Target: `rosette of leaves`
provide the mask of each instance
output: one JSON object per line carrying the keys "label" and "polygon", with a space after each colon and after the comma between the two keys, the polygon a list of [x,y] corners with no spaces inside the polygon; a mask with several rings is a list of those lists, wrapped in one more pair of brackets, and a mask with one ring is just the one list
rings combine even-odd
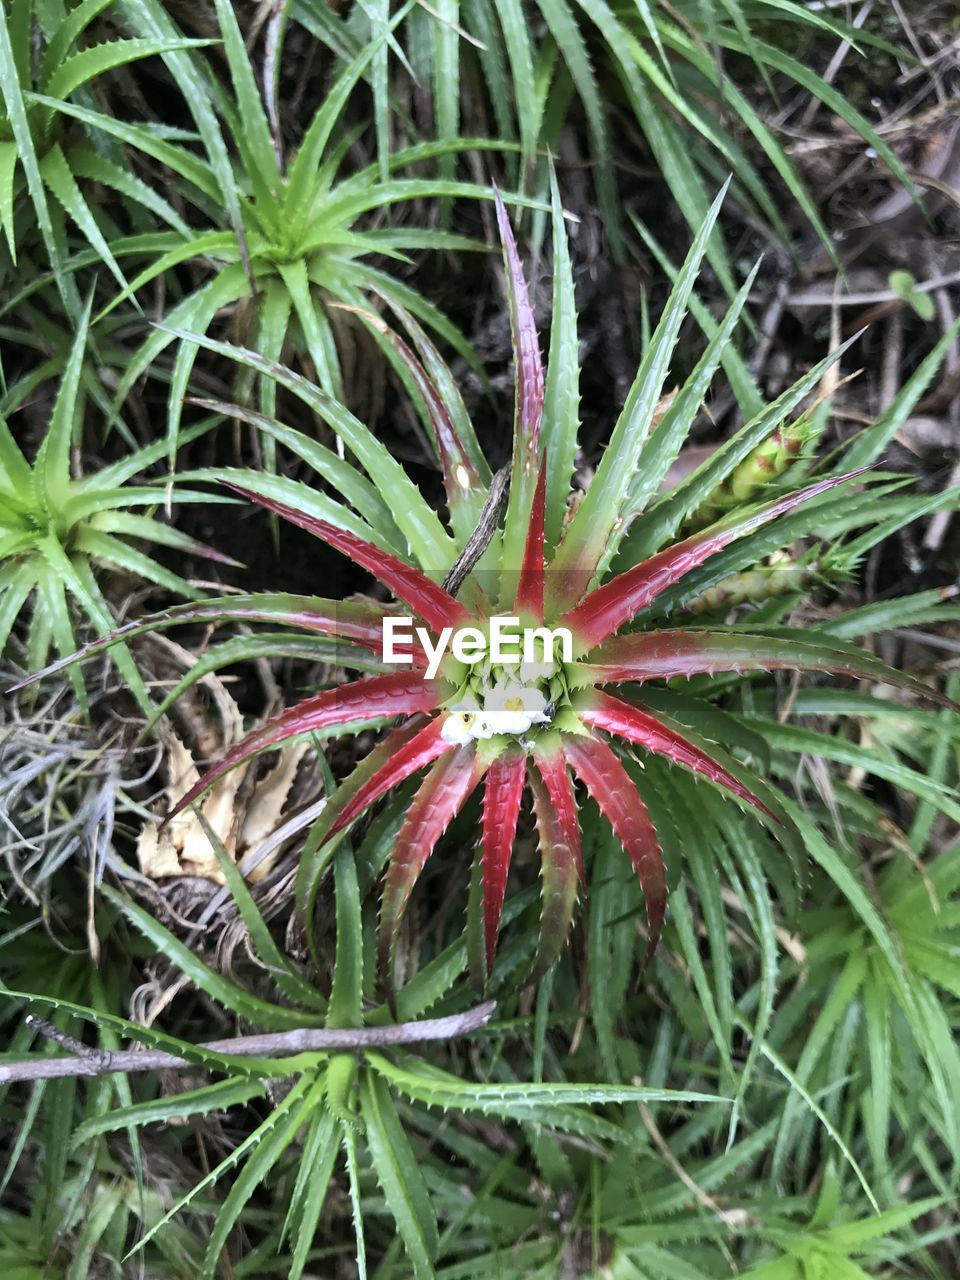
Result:
{"label": "rosette of leaves", "polygon": [[[41,4],[36,0],[12,0],[0,10],[0,202],[0,226],[15,266],[25,230],[37,226],[68,313],[77,321],[83,308],[77,288],[66,268],[68,253],[67,219],[77,228],[97,259],[107,267],[122,288],[127,285],[109,241],[84,194],[83,183],[97,181],[151,213],[161,212],[179,222],[168,203],[104,148],[103,143],[68,134],[65,107],[76,97],[89,104],[91,89],[100,76],[143,58],[201,46],[207,42],[181,38],[180,33],[164,38],[147,36],[85,44],[91,25],[113,4],[113,0],[86,0],[71,7],[59,1]],[[22,217],[19,206],[29,204],[30,214]]]}
{"label": "rosette of leaves", "polygon": [[[434,1179],[446,1176],[445,1163],[432,1153],[437,1108],[457,1127],[461,1113],[496,1123],[573,1135],[599,1149],[625,1141],[617,1116],[639,1102],[677,1107],[721,1102],[708,1093],[646,1085],[517,1080],[505,1065],[491,1062],[489,1078],[477,1082],[408,1052],[370,1044],[359,1051],[296,1051],[276,1044],[256,1057],[239,1057],[118,1016],[120,963],[106,986],[92,967],[86,983],[45,934],[31,934],[17,968],[14,952],[5,953],[0,970],[17,990],[3,989],[13,1012],[12,996],[68,1034],[89,1024],[103,1050],[117,1048],[121,1038],[178,1055],[222,1079],[136,1101],[127,1077],[89,1081],[80,1121],[75,1119],[73,1082],[43,1080],[17,1131],[17,1156],[37,1127],[57,1124],[61,1136],[42,1183],[48,1202],[11,1223],[34,1235],[39,1253],[59,1251],[63,1234],[76,1234],[91,1258],[103,1252],[142,1258],[146,1266],[174,1266],[175,1274],[214,1279],[239,1227],[249,1240],[251,1196],[268,1195],[276,1223],[261,1235],[256,1248],[259,1273],[296,1279],[311,1271],[324,1230],[324,1207],[341,1158],[360,1276],[367,1274],[367,1237],[378,1240],[377,1219],[387,1217],[391,1255],[400,1239],[417,1278],[431,1277],[442,1246],[438,1217],[447,1215]],[[217,1006],[267,1033],[383,1028],[391,1013],[372,1004],[367,955],[374,920],[361,906],[387,832],[396,828],[392,821],[375,826],[355,851],[341,845],[334,864],[336,959],[328,992],[318,990],[279,946],[233,859],[211,831],[211,842],[249,935],[252,954],[268,969],[281,1001],[255,995],[238,981],[219,972],[136,902],[108,888],[98,909],[103,930],[114,943],[132,927],[143,940],[125,939],[134,953],[142,946],[161,954]],[[198,1121],[245,1105],[255,1117],[250,1130],[194,1183],[162,1201],[149,1183],[144,1198],[110,1155],[110,1140],[126,1135],[139,1168],[145,1127]],[[450,946],[395,994],[402,1018],[414,1020],[445,996],[466,965],[462,940]],[[24,1021],[12,1033],[11,1062],[35,1053],[37,1029]],[[116,1195],[87,1223],[81,1214],[85,1196],[99,1206],[100,1177],[113,1169]],[[202,1209],[202,1231],[189,1230],[189,1214]],[[370,1202],[379,1192],[386,1214],[371,1211]],[[209,1201],[224,1188],[210,1219]],[[66,1198],[56,1179],[69,1179]]]}
{"label": "rosette of leaves", "polygon": [[[829,15],[779,0],[682,0],[675,4],[611,4],[604,0],[540,0],[526,7],[514,0],[443,0],[434,13],[415,7],[390,43],[381,43],[369,69],[382,158],[388,152],[390,106],[404,91],[406,80],[417,89],[410,113],[422,120],[423,86],[429,87],[430,120],[438,139],[454,140],[468,124],[461,119],[461,87],[482,88],[499,137],[520,143],[520,174],[547,190],[546,151],[557,151],[574,102],[578,101],[585,119],[598,199],[615,254],[623,252],[622,202],[617,191],[610,111],[612,78],[618,80],[633,124],[646,142],[674,204],[695,233],[708,211],[710,178],[718,172],[734,174],[739,199],[752,206],[780,238],[791,239],[765,176],[742,141],[748,137],[826,245],[830,241],[808,188],[776,134],[739,85],[734,66],[747,67],[769,87],[775,77],[801,87],[849,125],[906,184],[910,182],[895,155],[856,106],[793,51],[792,41],[848,39],[854,48],[884,42]],[[387,0],[355,5],[341,19],[317,0],[305,0],[296,17],[340,56],[377,38],[398,12]],[[733,292],[727,259],[718,236],[709,250],[712,262]],[[456,160],[450,155],[442,172],[452,178]],[[398,69],[391,77],[390,53]]]}
{"label": "rosette of leaves", "polygon": [[[113,569],[156,585],[180,597],[195,598],[198,592],[182,577],[139,548],[142,543],[152,543],[226,563],[235,561],[138,508],[160,508],[169,498],[167,486],[132,482],[164,457],[163,441],[132,451],[96,472],[77,476],[71,468],[75,429],[83,423],[87,396],[82,376],[90,316],[89,301],[83,312],[43,439],[32,463],[21,450],[9,425],[0,417],[0,652],[5,651],[19,616],[30,611],[23,645],[26,669],[34,671],[46,664],[52,646],[64,656],[76,648],[74,612],[78,611],[99,634],[113,631],[117,623],[97,580],[97,569]],[[151,707],[145,688],[126,646],[112,650],[117,668],[143,708]],[[86,693],[75,669],[69,673],[77,696],[86,706]],[[205,499],[204,494],[184,490],[173,493],[176,500]],[[209,421],[192,429],[195,435],[209,426]]]}
{"label": "rosette of leaves", "polygon": [[[404,202],[438,197],[490,195],[487,189],[470,184],[402,175],[413,167],[451,149],[502,145],[463,139],[414,146],[392,155],[385,173],[375,164],[344,175],[344,163],[357,134],[339,129],[341,115],[377,46],[364,50],[337,76],[291,155],[285,155],[275,98],[263,98],[231,3],[216,0],[230,85],[223,85],[209,64],[176,66],[177,80],[187,89],[187,104],[202,122],[196,100],[219,117],[205,157],[146,128],[77,105],[41,99],[163,164],[174,175],[179,195],[197,211],[192,226],[124,240],[116,251],[149,256],[146,264],[98,316],[98,321],[159,276],[171,284],[183,263],[200,269],[195,286],[189,285],[123,369],[116,395],[116,409],[174,338],[172,328],[203,336],[223,309],[247,303],[246,341],[269,360],[279,359],[287,344],[308,361],[321,388],[340,398],[343,391],[335,325],[348,322],[343,307],[369,309],[369,290],[381,292],[413,313],[475,365],[476,360],[459,330],[420,293],[381,268],[378,258],[409,264],[409,254],[419,249],[477,249],[479,242],[437,229],[367,223]],[[181,343],[171,369],[167,435],[171,460],[175,452],[182,406],[197,352],[196,342]],[[128,7],[138,30],[167,32],[175,29],[153,0],[138,0]],[[268,414],[275,412],[275,384],[265,377],[260,381],[260,408]],[[224,161],[236,211],[224,196]]]}
{"label": "rosette of leaves", "polygon": [[[725,478],[768,439],[823,374],[822,365],[761,412],[676,491],[658,500],[658,489],[695,416],[750,289],[749,279],[694,369],[652,431],[674,344],[720,204],[717,199],[683,267],[589,489],[570,516],[567,506],[577,436],[577,345],[572,283],[558,197],[554,190],[554,320],[546,379],[519,257],[503,206],[498,205],[510,295],[517,381],[510,492],[504,518],[455,597],[441,585],[489,511],[490,472],[449,373],[412,317],[406,323],[419,354],[393,339],[427,407],[451,516],[448,530],[389,452],[358,421],[300,378],[248,351],[203,339],[205,345],[275,377],[325,418],[366,473],[331,469],[318,447],[258,414],[232,409],[315,464],[350,505],[283,478],[238,471],[219,476],[235,491],[322,539],[374,574],[437,635],[505,614],[570,629],[573,657],[511,685],[510,672],[466,669],[448,656],[434,679],[424,678],[425,654],[414,644],[409,670],[387,672],[313,695],[253,732],[210,770],[181,802],[183,806],[244,760],[297,734],[404,719],[357,768],[322,814],[301,860],[297,900],[308,927],[319,878],[347,831],[378,799],[425,768],[389,857],[381,914],[380,961],[388,980],[400,928],[415,883],[448,824],[483,783],[482,830],[468,930],[474,974],[482,981],[492,967],[523,790],[530,787],[541,848],[544,904],[533,974],[548,971],[568,933],[583,875],[575,777],[583,783],[633,865],[646,899],[649,959],[659,939],[666,907],[667,875],[656,824],[657,795],[639,780],[629,754],[638,747],[652,774],[663,763],[710,782],[791,847],[796,832],[786,803],[759,773],[718,741],[727,733],[710,700],[695,697],[700,678],[790,669],[837,673],[901,687],[921,697],[942,697],[837,637],[757,625],[711,628],[660,625],[667,611],[770,550],[809,531],[835,538],[860,525],[908,520],[919,508],[895,496],[898,480],[866,481],[862,470],[896,427],[885,421],[857,441],[839,467],[802,487],[747,506],[676,542],[677,532]],[[273,595],[189,606],[132,625],[114,638],[190,619],[260,619],[330,635],[368,655],[381,652],[383,611],[375,605]],[[486,712],[507,687],[507,704],[525,722],[491,734]],[[669,696],[661,681],[688,681],[683,697]],[[869,487],[862,493],[833,490],[854,480]]]}

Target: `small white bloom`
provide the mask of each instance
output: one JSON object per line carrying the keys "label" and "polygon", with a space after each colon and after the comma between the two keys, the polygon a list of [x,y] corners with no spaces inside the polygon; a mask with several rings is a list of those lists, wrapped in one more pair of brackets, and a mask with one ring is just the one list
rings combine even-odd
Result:
{"label": "small white bloom", "polygon": [[466,697],[452,706],[441,729],[441,737],[444,741],[461,745],[478,736],[475,730],[476,724],[481,711],[479,704],[474,697]]}
{"label": "small white bloom", "polygon": [[545,694],[540,688],[524,685],[512,680],[502,679],[486,692],[481,719],[487,732],[480,735],[474,730],[475,736],[489,736],[495,733],[520,734],[527,732],[535,723],[546,723],[548,718],[545,712],[547,701]]}

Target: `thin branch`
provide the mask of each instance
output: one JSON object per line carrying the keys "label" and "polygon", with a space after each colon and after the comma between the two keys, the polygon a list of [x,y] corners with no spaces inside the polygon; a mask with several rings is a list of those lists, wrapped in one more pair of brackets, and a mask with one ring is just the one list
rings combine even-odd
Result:
{"label": "thin branch", "polygon": [[[866,306],[875,304],[902,300],[902,296],[891,289],[846,293],[835,296],[833,292],[819,291],[801,291],[789,294],[786,299],[786,305],[792,307],[812,307],[829,306],[835,303],[842,306]],[[911,290],[915,293],[928,293],[960,282],[960,272],[954,272],[947,275],[939,276],[917,283]],[[762,302],[768,300],[766,295],[751,294],[750,302]],[[917,174],[917,181],[929,182],[929,176]]]}
{"label": "thin branch", "polygon": [[53,1041],[72,1054],[86,1058],[96,1057],[100,1051],[84,1044],[45,1020],[33,1014],[28,1014],[24,1020],[27,1026],[37,1031],[46,1038]]}
{"label": "thin branch", "polygon": [[507,503],[512,469],[506,464],[494,475],[488,495],[482,508],[476,528],[467,540],[463,550],[440,584],[449,594],[456,596],[461,586],[490,544]]}
{"label": "thin branch", "polygon": [[[286,1032],[244,1036],[202,1043],[197,1049],[238,1056],[282,1056],[307,1052],[338,1050],[359,1050],[411,1044],[431,1040],[448,1040],[473,1032],[486,1024],[495,1011],[496,1001],[487,1001],[463,1013],[445,1017],[378,1027],[348,1029],[304,1028]],[[68,1077],[97,1077],[107,1074],[154,1070],[175,1070],[208,1066],[201,1061],[194,1061],[161,1051],[141,1050],[110,1051],[84,1046],[84,1052],[70,1057],[34,1057],[28,1060],[0,1063],[0,1086],[15,1082]],[[46,1035],[47,1024],[33,1017],[32,1024]]]}

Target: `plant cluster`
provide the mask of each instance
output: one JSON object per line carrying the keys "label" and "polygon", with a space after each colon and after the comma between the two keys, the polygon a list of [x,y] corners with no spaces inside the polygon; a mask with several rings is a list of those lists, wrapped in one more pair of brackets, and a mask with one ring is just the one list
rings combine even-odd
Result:
{"label": "plant cluster", "polygon": [[[882,135],[802,53],[845,38],[897,54],[885,37],[789,0],[607,5],[606,0],[252,5],[210,0],[189,13],[155,0],[10,0],[0,12],[0,643],[6,684],[0,731],[2,983],[0,1272],[5,1276],[557,1276],[655,1280],[820,1280],[953,1274],[960,1121],[958,677],[874,652],[888,630],[955,629],[960,613],[949,585],[875,593],[876,557],[925,516],[957,510],[958,488],[916,491],[889,451],[956,343],[956,323],[924,353],[884,410],[838,432],[830,411],[851,338],[768,398],[744,358],[761,271],[731,252],[731,206],[776,242],[797,212],[829,246],[821,209],[770,122],[766,96],[801,89],[828,107],[906,184],[911,180]],[[637,368],[613,422],[597,428],[588,314],[578,307],[578,239],[562,196],[584,144],[613,261],[642,253],[668,286],[641,307]],[[511,430],[475,347],[476,317],[431,275],[438,261],[502,288],[514,410]],[[620,200],[629,183],[620,129],[643,143],[690,243],[680,266]],[[456,639],[468,630],[482,644],[504,617],[551,637],[537,661],[468,663]],[[686,467],[722,370],[737,417]],[[384,634],[405,613],[415,622],[390,664]],[[150,859],[165,831],[182,872]],[[123,1043],[167,1056],[138,1071]],[[267,558],[271,591],[240,562]]]}

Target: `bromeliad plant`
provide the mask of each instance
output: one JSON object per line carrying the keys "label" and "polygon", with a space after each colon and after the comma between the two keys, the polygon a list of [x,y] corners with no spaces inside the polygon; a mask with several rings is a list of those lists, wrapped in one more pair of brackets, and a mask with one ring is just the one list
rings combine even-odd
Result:
{"label": "bromeliad plant", "polygon": [[[472,126],[463,115],[484,91],[498,136],[520,142],[520,173],[545,191],[548,180],[546,154],[559,149],[575,102],[582,108],[599,204],[614,253],[621,254],[624,246],[623,204],[616,186],[610,79],[619,80],[627,113],[648,146],[674,205],[695,232],[709,209],[709,175],[719,168],[734,175],[738,195],[786,242],[790,237],[770,188],[769,175],[760,172],[743,140],[748,137],[826,245],[830,240],[808,188],[778,136],[739,86],[734,64],[751,65],[768,86],[774,76],[806,90],[861,137],[905,184],[908,179],[895,155],[857,108],[794,52],[819,36],[883,45],[861,27],[855,31],[835,18],[783,0],[679,0],[672,4],[611,4],[606,0],[540,0],[525,6],[514,0],[442,0],[433,12],[414,6],[389,45],[382,42],[366,74],[371,82],[382,157],[386,153],[391,105],[411,94],[411,114],[421,118],[426,101],[437,138],[452,141]],[[313,0],[301,6],[298,18],[337,55],[374,40],[398,9],[385,0],[348,7],[343,17]],[[710,260],[729,285],[733,274],[717,237]],[[387,62],[392,51],[399,68],[391,78]],[[443,160],[453,177],[455,157]],[[393,108],[393,128],[404,118]]]}
{"label": "bromeliad plant", "polygon": [[[175,216],[167,203],[124,165],[100,136],[95,142],[67,129],[70,102],[76,95],[89,101],[92,85],[107,73],[147,57],[184,51],[207,42],[172,36],[147,36],[88,43],[91,27],[114,0],[89,0],[71,7],[59,2],[41,4],[34,0],[13,0],[0,9],[0,227],[16,267],[21,235],[38,226],[48,260],[71,318],[77,322],[82,308],[77,286],[66,270],[68,243],[66,217],[80,232],[95,254],[123,288],[127,285],[108,240],[82,189],[90,181],[100,183],[143,209]],[[21,206],[29,204],[30,214],[21,218]]]}
{"label": "bromeliad plant", "polygon": [[[397,336],[392,341],[429,409],[450,515],[450,534],[396,461],[355,419],[301,379],[251,352],[204,340],[205,344],[275,377],[324,416],[368,474],[325,472],[355,509],[282,477],[233,470],[220,476],[233,491],[312,533],[371,572],[422,621],[429,634],[404,649],[409,669],[389,671],[317,693],[256,729],[209,771],[176,808],[188,804],[232,767],[299,734],[404,719],[370,752],[328,803],[301,859],[298,906],[309,923],[319,878],[345,833],[378,799],[423,769],[429,770],[409,804],[390,856],[381,912],[380,962],[389,979],[403,915],[417,880],[446,827],[483,783],[482,832],[468,929],[473,970],[480,979],[491,972],[524,787],[530,790],[542,850],[543,902],[535,975],[547,971],[564,944],[584,874],[574,777],[581,781],[621,843],[643,887],[648,923],[648,960],[662,934],[668,881],[657,830],[622,758],[634,747],[706,779],[788,840],[792,831],[787,807],[765,781],[707,736],[712,722],[704,704],[701,729],[681,726],[643,686],[676,677],[797,669],[861,677],[935,697],[926,687],[839,639],[769,627],[651,627],[657,611],[743,567],[770,553],[770,541],[790,540],[816,529],[829,537],[900,510],[884,501],[897,482],[875,484],[861,496],[848,487],[867,468],[850,466],[741,510],[675,541],[689,516],[720,498],[717,486],[746,460],[771,456],[768,440],[821,375],[820,367],[756,417],[677,494],[654,500],[702,400],[750,289],[749,279],[668,410],[658,407],[674,344],[720,203],[718,197],[681,272],[591,485],[578,504],[567,505],[577,434],[577,342],[572,282],[558,195],[554,186],[554,315],[546,379],[520,259],[502,203],[497,203],[510,298],[517,381],[509,496],[500,522],[502,475],[492,480],[462,403],[434,348],[416,325],[409,329],[420,358]],[[252,595],[173,610],[131,625],[111,639],[194,619],[271,621],[337,637],[345,654],[383,655],[385,609],[372,603]],[[428,674],[429,635],[449,638],[469,627],[488,635],[492,619],[505,616],[570,632],[569,652],[556,643],[542,664],[500,669],[489,661],[470,667],[449,654]],[[249,414],[267,433],[322,465],[316,446],[267,418]],[[794,462],[791,450],[774,450],[781,470]],[[634,563],[623,549],[647,548]]]}
{"label": "bromeliad plant", "polygon": [[[21,450],[4,418],[0,416],[0,655],[4,652],[18,618],[33,601],[25,638],[26,669],[35,671],[46,663],[52,645],[64,656],[76,649],[71,601],[99,633],[110,633],[116,621],[97,581],[97,568],[117,569],[188,599],[199,594],[188,582],[139,548],[138,543],[152,543],[226,563],[236,562],[191,537],[136,509],[161,507],[169,497],[168,486],[130,483],[164,456],[163,441],[130,452],[116,462],[86,476],[71,473],[75,426],[82,423],[88,394],[83,376],[90,315],[88,301],[69,355],[43,441],[32,463]],[[149,697],[125,645],[114,650],[115,664],[142,707],[149,709]],[[85,707],[87,697],[77,671],[69,672],[76,693]],[[177,500],[208,496],[183,490],[175,494]],[[210,419],[193,430],[195,434],[209,426]]]}
{"label": "bromeliad plant", "polygon": [[[416,145],[393,155],[383,169],[375,164],[344,172],[356,132],[342,128],[342,116],[353,91],[377,49],[374,43],[340,71],[293,151],[287,152],[280,129],[276,97],[283,38],[279,34],[268,55],[263,96],[232,4],[217,0],[216,9],[230,84],[221,83],[213,65],[178,50],[171,66],[204,135],[206,157],[141,125],[130,124],[84,106],[43,97],[36,100],[162,163],[173,174],[179,194],[196,210],[189,228],[178,219],[171,230],[123,240],[117,252],[149,256],[148,261],[98,316],[98,321],[158,278],[169,281],[185,263],[195,268],[195,278],[125,366],[117,388],[116,409],[173,340],[176,327],[202,336],[225,309],[233,309],[245,341],[271,360],[280,360],[285,348],[310,364],[317,382],[328,394],[343,397],[338,334],[347,318],[342,308],[369,308],[371,290],[410,310],[475,365],[477,360],[457,328],[426,298],[381,268],[377,260],[410,263],[409,254],[421,248],[464,250],[482,248],[479,242],[434,228],[368,223],[406,202],[437,197],[490,196],[487,188],[408,175],[416,167],[454,149],[503,145],[470,139]],[[172,364],[167,429],[171,461],[176,450],[181,411],[197,352],[196,343],[183,342]],[[171,33],[175,28],[157,0],[138,0],[130,15],[138,31]],[[260,382],[260,408],[269,415],[275,411],[275,384],[265,377]]]}

